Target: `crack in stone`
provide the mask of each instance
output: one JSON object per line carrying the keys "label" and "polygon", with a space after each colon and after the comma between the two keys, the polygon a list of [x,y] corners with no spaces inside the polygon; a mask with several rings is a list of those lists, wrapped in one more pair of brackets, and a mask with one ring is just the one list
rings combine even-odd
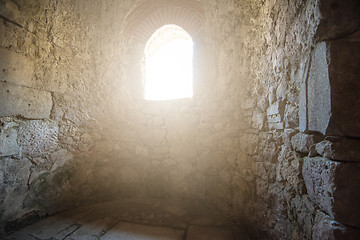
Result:
{"label": "crack in stone", "polygon": [[9,19],[4,16],[0,15],[0,19],[1,18],[7,22],[11,23],[16,26],[24,29],[28,31],[25,27],[20,24],[14,21]]}

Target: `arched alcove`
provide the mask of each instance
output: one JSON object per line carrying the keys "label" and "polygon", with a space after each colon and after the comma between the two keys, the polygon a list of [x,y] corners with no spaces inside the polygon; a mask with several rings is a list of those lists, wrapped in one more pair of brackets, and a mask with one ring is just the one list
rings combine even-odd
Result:
{"label": "arched alcove", "polygon": [[[138,100],[144,99],[144,83],[143,72],[145,71],[144,66],[144,50],[149,40],[156,31],[165,25],[174,25],[179,26],[187,33],[191,36],[193,43],[193,56],[194,54],[193,63],[195,67],[197,64],[197,55],[196,51],[197,39],[205,21],[204,11],[201,3],[193,0],[184,0],[186,1],[174,0],[167,1],[161,0],[152,0],[150,1],[143,1],[134,8],[127,17],[126,20],[123,32],[124,37],[128,45],[127,62],[128,60],[127,75],[129,80],[129,84],[132,89],[133,96]],[[194,67],[193,78],[195,84],[196,81],[196,72]],[[194,94],[196,91],[194,88]]]}

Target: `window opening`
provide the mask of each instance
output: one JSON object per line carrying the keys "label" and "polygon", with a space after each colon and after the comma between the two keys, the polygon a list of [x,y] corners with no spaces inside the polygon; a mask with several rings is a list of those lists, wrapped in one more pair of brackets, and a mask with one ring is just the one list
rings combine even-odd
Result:
{"label": "window opening", "polygon": [[193,42],[191,36],[182,28],[176,25],[164,25],[153,34],[148,41],[145,48],[145,68],[144,91],[144,100],[165,100],[187,98],[191,98],[193,94]]}

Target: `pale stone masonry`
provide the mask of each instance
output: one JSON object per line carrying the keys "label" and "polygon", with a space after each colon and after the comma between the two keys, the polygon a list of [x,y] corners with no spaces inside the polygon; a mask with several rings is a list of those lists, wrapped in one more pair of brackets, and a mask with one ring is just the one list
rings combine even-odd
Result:
{"label": "pale stone masonry", "polygon": [[[218,210],[231,219],[239,229],[246,229],[252,239],[359,239],[360,223],[359,192],[360,107],[359,88],[360,4],[358,0],[313,0],[295,1],[255,0],[109,0],[105,1],[95,0],[0,0],[0,238],[43,217],[88,204],[130,199],[141,199],[145,205],[148,199],[174,199],[198,202]],[[164,24],[177,24],[190,34],[194,43],[193,98],[168,101],[147,101],[143,100],[144,80],[144,48],[151,35]],[[227,237],[230,231],[193,226],[179,229],[190,239],[220,233]],[[63,238],[87,225],[66,222],[56,238]],[[114,221],[107,219],[98,223],[100,227]],[[158,225],[160,233],[168,226],[163,223]],[[134,228],[127,225],[120,224],[118,228]],[[178,231],[169,231],[177,238]],[[134,218],[131,224],[140,224]]]}

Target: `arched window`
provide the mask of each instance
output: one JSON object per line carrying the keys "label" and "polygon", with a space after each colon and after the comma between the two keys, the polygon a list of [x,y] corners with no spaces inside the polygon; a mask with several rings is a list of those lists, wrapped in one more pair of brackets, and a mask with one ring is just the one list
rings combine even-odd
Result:
{"label": "arched window", "polygon": [[144,87],[144,100],[164,100],[186,98],[191,98],[193,95],[193,43],[191,36],[183,29],[176,25],[164,25],[153,34],[148,41],[145,48],[145,64]]}

